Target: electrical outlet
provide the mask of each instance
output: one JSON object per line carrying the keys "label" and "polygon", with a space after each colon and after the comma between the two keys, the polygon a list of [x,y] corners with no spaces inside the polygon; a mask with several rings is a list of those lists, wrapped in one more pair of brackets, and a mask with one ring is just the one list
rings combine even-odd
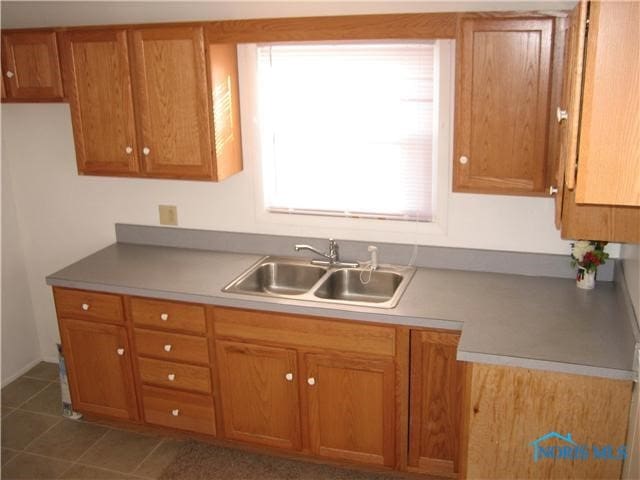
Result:
{"label": "electrical outlet", "polygon": [[177,208],[175,205],[158,205],[159,213],[159,221],[161,225],[171,225],[176,226],[178,225]]}

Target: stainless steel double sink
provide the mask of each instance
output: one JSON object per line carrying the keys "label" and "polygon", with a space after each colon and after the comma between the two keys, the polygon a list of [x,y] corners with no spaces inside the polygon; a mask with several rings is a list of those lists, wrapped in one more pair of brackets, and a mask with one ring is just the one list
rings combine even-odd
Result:
{"label": "stainless steel double sink", "polygon": [[226,286],[223,292],[321,302],[339,303],[348,305],[387,308],[395,307],[410,281],[415,271],[415,267],[385,265],[381,265],[375,270],[371,270],[366,267],[346,268],[339,266],[324,266],[312,265],[309,260],[297,258],[266,256]]}

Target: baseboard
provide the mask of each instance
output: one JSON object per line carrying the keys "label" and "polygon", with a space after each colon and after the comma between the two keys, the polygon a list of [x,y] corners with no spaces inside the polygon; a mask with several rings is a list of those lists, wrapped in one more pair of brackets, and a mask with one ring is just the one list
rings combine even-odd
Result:
{"label": "baseboard", "polygon": [[[43,359],[42,357],[37,359],[30,362],[26,365],[10,376],[1,380],[1,387],[4,387],[26,373],[27,372],[42,361],[52,362],[52,360]],[[53,363],[57,362],[57,358]]]}

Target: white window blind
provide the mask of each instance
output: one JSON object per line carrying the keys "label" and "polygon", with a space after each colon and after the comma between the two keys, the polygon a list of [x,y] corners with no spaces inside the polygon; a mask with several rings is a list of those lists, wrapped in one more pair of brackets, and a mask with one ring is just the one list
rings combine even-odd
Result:
{"label": "white window blind", "polygon": [[258,45],[258,97],[265,204],[268,211],[281,212],[431,221],[433,216],[434,114],[434,43],[430,42],[322,43]]}

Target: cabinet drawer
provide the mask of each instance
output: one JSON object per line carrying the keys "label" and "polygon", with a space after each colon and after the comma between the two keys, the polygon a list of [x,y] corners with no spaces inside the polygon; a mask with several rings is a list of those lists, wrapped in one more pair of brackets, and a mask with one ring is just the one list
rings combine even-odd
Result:
{"label": "cabinet drawer", "polygon": [[194,305],[164,301],[139,298],[131,298],[131,313],[134,325],[138,325],[171,330],[179,330],[193,333],[202,334],[206,334],[206,324],[204,307],[200,305]]}
{"label": "cabinet drawer", "polygon": [[57,312],[59,318],[76,318],[104,322],[122,324],[125,322],[122,300],[119,295],[80,290],[67,289],[54,287],[54,295]]}
{"label": "cabinet drawer", "polygon": [[150,330],[135,328],[134,333],[136,347],[138,355],[156,357],[173,361],[204,364],[209,365],[209,353],[207,339],[203,337]]}
{"label": "cabinet drawer", "polygon": [[147,423],[164,426],[206,434],[215,435],[215,412],[212,398],[209,396],[179,392],[148,386],[142,386],[144,417]]}
{"label": "cabinet drawer", "polygon": [[214,328],[217,336],[252,341],[263,341],[293,346],[337,350],[348,352],[395,356],[395,328],[355,322],[348,322],[275,313],[223,308],[214,308]]}
{"label": "cabinet drawer", "polygon": [[167,387],[195,391],[205,393],[211,393],[211,377],[209,368],[151,359],[139,357],[138,360],[140,375],[142,382]]}

